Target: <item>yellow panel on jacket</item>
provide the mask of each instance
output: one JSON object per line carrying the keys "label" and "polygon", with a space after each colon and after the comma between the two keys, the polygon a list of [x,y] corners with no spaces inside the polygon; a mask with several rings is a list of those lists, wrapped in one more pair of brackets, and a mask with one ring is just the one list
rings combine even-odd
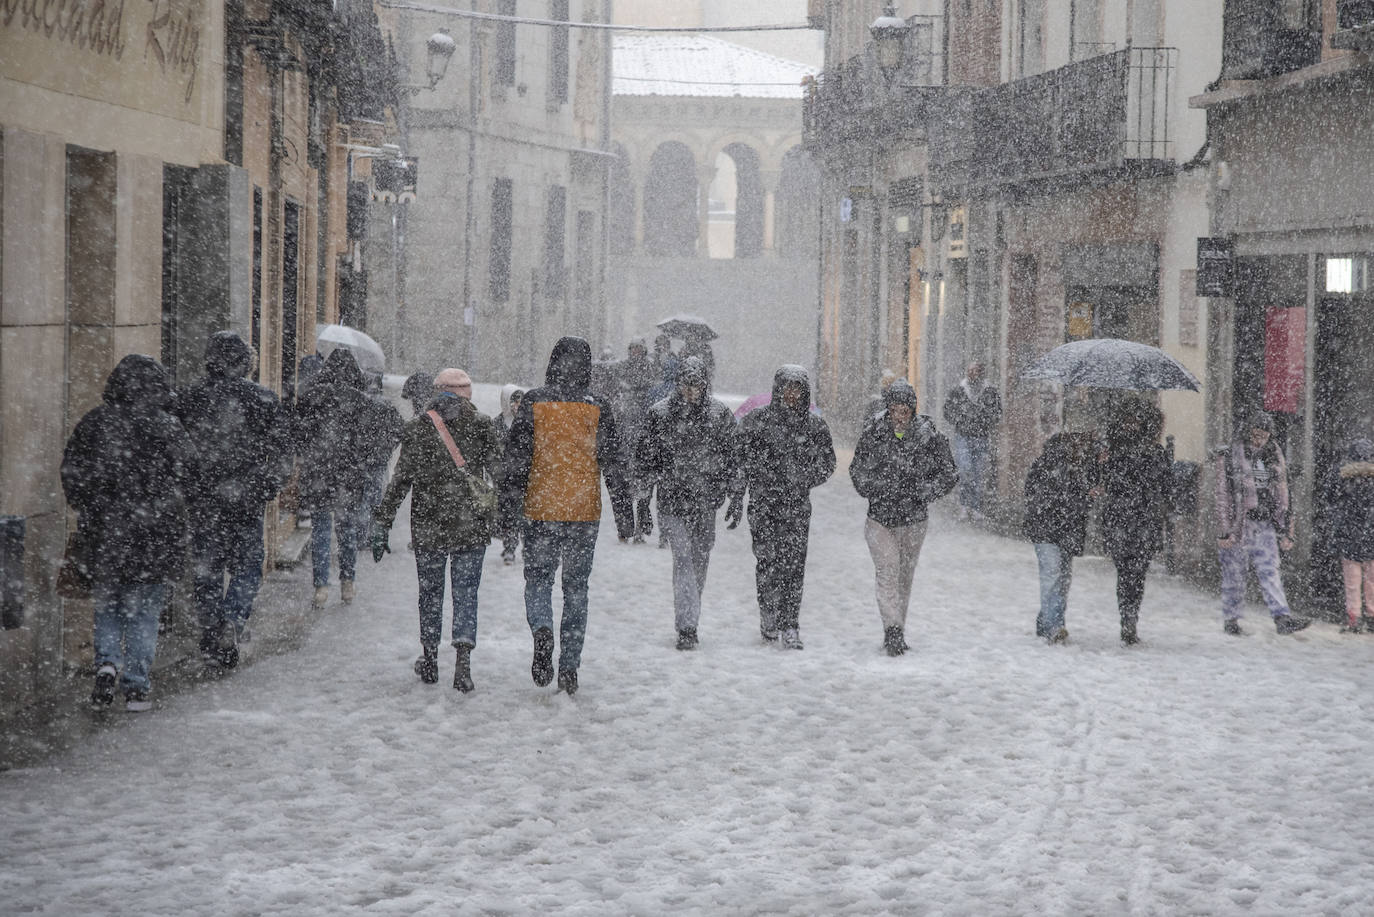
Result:
{"label": "yellow panel on jacket", "polygon": [[524,505],[525,517],[541,521],[598,521],[602,513],[597,448],[597,435],[601,410],[596,404],[581,402],[540,402],[531,405],[533,413],[534,447]]}

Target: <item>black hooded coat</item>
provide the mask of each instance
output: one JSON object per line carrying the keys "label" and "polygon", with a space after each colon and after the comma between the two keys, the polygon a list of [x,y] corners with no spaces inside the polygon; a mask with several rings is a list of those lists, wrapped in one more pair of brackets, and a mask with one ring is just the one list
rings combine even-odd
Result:
{"label": "black hooded coat", "polygon": [[[771,403],[748,413],[740,423],[743,442],[743,464],[751,517],[757,514],[778,518],[810,518],[810,490],[829,479],[837,466],[830,430],[824,420],[810,412],[811,390],[807,371],[801,366],[785,365],[775,372]],[[790,407],[783,401],[782,390],[787,383],[799,383],[804,391],[798,407]]]}
{"label": "black hooded coat", "polygon": [[125,356],[108,376],[101,405],[86,414],[76,426],[66,446],[60,475],[67,500],[79,515],[79,527],[85,539],[85,563],[97,583],[155,584],[177,579],[184,570],[189,537],[185,493],[195,471],[195,451],[180,422],[169,411],[173,403],[173,391],[164,368],[150,356],[135,354]]}
{"label": "black hooded coat", "polygon": [[1042,453],[1033,463],[1027,475],[1024,491],[1025,503],[1023,533],[1032,543],[1056,545],[1069,556],[1082,555],[1085,546],[1087,525],[1091,506],[1090,495],[1091,482],[1086,461],[1074,458],[1071,435],[1057,432],[1047,440]]}
{"label": "black hooded coat", "polygon": [[1328,520],[1335,550],[1341,558],[1361,562],[1374,560],[1374,444],[1363,438],[1351,443],[1344,458],[1332,471],[1327,483],[1326,494],[1330,515]]}
{"label": "black hooded coat", "polygon": [[[885,392],[883,398],[885,408],[866,423],[855,450],[849,473],[856,491],[869,501],[868,518],[886,527],[905,527],[927,520],[927,504],[948,494],[959,481],[947,438],[938,432],[929,416],[914,413],[918,400],[914,389],[905,380],[897,380]],[[907,432],[899,439],[888,414],[893,404],[905,404],[912,408],[913,416]]]}
{"label": "black hooded coat", "polygon": [[635,446],[635,474],[643,488],[656,484],[659,513],[675,516],[714,514],[724,499],[740,489],[741,441],[733,415],[723,403],[705,394],[706,382],[704,368],[697,358],[690,358],[678,375],[679,384],[695,384],[704,389],[701,400],[694,404],[687,401],[678,390],[652,405],[646,412],[643,431]]}
{"label": "black hooded coat", "polygon": [[381,424],[374,400],[365,393],[365,380],[352,353],[340,347],[330,354],[318,379],[297,401],[294,439],[300,462],[300,496],[302,505],[311,508],[328,508],[341,503],[360,504],[380,452],[389,451],[388,439],[394,432],[389,423]]}
{"label": "black hooded coat", "polygon": [[251,349],[234,332],[222,331],[210,336],[205,355],[206,376],[177,397],[175,412],[197,450],[199,460],[188,497],[197,514],[208,512],[219,518],[230,516],[247,519],[262,514],[264,504],[276,495],[291,473],[290,419],[281,411],[276,393],[245,378],[251,368]]}

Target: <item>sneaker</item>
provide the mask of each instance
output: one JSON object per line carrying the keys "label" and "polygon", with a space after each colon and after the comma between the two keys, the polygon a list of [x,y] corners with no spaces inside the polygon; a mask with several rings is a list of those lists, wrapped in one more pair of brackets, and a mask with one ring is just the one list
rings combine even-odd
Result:
{"label": "sneaker", "polygon": [[503,550],[501,555],[503,564],[509,566],[515,564],[516,554],[515,549],[512,547]]}
{"label": "sneaker", "polygon": [[645,544],[645,539],[642,534],[636,534],[632,539],[632,544]]}
{"label": "sneaker", "polygon": [[316,609],[320,609],[324,607],[328,599],[329,591],[328,586],[319,586],[315,588],[311,606]]}
{"label": "sneaker", "polygon": [[765,643],[776,643],[779,639],[779,632],[776,628],[770,629],[762,626],[760,630],[762,641]]}
{"label": "sneaker", "polygon": [[220,628],[218,644],[215,652],[217,664],[226,669],[236,668],[240,658],[240,652],[238,646],[238,630],[233,624],[226,624]]}
{"label": "sneaker", "polygon": [[111,664],[106,663],[100,666],[96,674],[94,687],[91,697],[91,704],[96,707],[106,707],[112,704],[114,699],[117,676],[117,669]]}
{"label": "sneaker", "polygon": [[470,655],[472,647],[464,644],[456,646],[456,661],[453,685],[455,689],[463,693],[472,692],[475,688],[471,675]]}
{"label": "sneaker", "polygon": [[787,628],[781,632],[781,642],[783,647],[789,649],[800,650],[804,648],[797,628]]}
{"label": "sneaker", "polygon": [[423,647],[421,656],[415,661],[413,669],[424,684],[435,684],[438,680],[437,648]]}
{"label": "sneaker", "polygon": [[150,710],[152,705],[147,691],[132,689],[125,692],[126,704],[126,710],[130,712],[144,712]]}
{"label": "sneaker", "polygon": [[576,693],[578,689],[578,677],[577,670],[565,670],[558,673],[557,684],[557,690],[565,692],[570,696]]}
{"label": "sneaker", "polygon": [[883,647],[889,657],[901,656],[907,648],[903,637],[903,629],[899,626],[891,626],[884,629],[884,642]]}
{"label": "sneaker", "polygon": [[355,585],[353,580],[341,580],[340,585],[340,590],[341,600],[343,604],[351,604],[355,596],[356,592]]}
{"label": "sneaker", "polygon": [[1061,644],[1066,644],[1068,639],[1069,633],[1066,628],[1061,626],[1048,634],[1046,638],[1048,643],[1052,645]]}
{"label": "sneaker", "polygon": [[1295,616],[1291,614],[1285,614],[1274,618],[1276,630],[1280,635],[1289,635],[1300,631],[1308,627],[1311,623],[1311,619]]}
{"label": "sneaker", "polygon": [[698,644],[698,639],[696,629],[685,629],[679,631],[676,645],[676,649],[685,651],[697,649]]}
{"label": "sneaker", "polygon": [[555,644],[554,635],[549,627],[539,627],[534,634],[534,651],[531,672],[534,683],[541,687],[547,686],[554,678],[553,661],[552,657]]}
{"label": "sneaker", "polygon": [[1128,622],[1123,622],[1121,626],[1121,642],[1127,646],[1133,646],[1141,644],[1140,638],[1138,637],[1136,625],[1133,620]]}
{"label": "sneaker", "polygon": [[1241,627],[1237,618],[1228,618],[1224,621],[1223,628],[1223,632],[1228,635],[1235,636],[1244,636],[1245,634]]}

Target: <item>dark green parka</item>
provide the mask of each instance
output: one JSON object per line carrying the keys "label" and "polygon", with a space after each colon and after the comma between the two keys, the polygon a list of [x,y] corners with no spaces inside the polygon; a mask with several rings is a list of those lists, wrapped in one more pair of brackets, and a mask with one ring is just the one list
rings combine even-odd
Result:
{"label": "dark green parka", "polygon": [[466,463],[463,471],[459,471],[427,413],[422,413],[407,423],[402,436],[399,460],[384,497],[374,514],[376,525],[389,530],[406,495],[413,490],[411,514],[411,535],[414,548],[430,551],[467,551],[487,546],[491,538],[491,521],[478,519],[470,506],[464,471],[491,481],[500,466],[501,446],[493,420],[475,409],[468,400],[444,395],[432,401],[428,409],[438,410]]}

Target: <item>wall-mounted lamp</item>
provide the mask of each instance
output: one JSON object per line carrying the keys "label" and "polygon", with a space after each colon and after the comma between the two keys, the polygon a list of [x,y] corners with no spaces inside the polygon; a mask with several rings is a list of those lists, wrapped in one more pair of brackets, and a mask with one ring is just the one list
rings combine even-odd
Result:
{"label": "wall-mounted lamp", "polygon": [[456,50],[456,42],[451,36],[448,29],[442,29],[430,36],[426,43],[427,57],[426,75],[429,82],[427,86],[410,85],[403,88],[414,94],[426,89],[433,90],[445,74],[449,62]]}
{"label": "wall-mounted lamp", "polygon": [[890,79],[893,73],[900,69],[905,52],[905,46],[911,27],[905,20],[897,16],[895,5],[889,1],[886,5],[883,15],[874,20],[869,29],[875,43],[875,54],[878,65],[885,77]]}

